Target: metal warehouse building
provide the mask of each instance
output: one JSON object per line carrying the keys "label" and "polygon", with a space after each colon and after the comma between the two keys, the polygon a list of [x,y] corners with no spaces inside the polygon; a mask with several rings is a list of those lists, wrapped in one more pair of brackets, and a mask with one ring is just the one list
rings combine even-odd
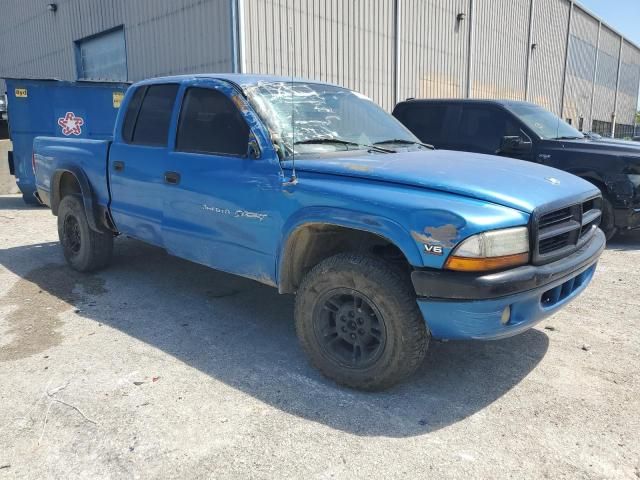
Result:
{"label": "metal warehouse building", "polygon": [[569,0],[134,0],[4,0],[0,8],[3,27],[0,31],[0,77],[37,77],[41,78],[135,80],[153,76],[181,73],[236,71],[292,75],[333,82],[361,91],[390,111],[396,101],[410,97],[457,97],[526,99],[547,107],[581,129],[622,136],[632,134],[640,81],[640,49],[576,3]]}

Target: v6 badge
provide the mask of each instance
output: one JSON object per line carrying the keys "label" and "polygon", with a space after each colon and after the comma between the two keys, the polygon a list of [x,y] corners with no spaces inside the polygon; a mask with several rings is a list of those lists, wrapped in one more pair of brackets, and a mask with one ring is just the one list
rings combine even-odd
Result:
{"label": "v6 badge", "polygon": [[425,253],[435,255],[443,255],[443,247],[439,245],[436,245],[424,244]]}

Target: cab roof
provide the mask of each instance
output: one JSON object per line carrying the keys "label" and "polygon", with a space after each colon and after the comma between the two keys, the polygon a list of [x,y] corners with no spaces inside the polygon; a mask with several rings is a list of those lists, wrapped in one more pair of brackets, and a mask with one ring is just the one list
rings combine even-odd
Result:
{"label": "cab roof", "polygon": [[301,78],[270,75],[254,74],[216,73],[204,73],[200,74],[193,74],[169,76],[152,78],[137,82],[133,85],[145,85],[161,83],[180,83],[200,79],[214,79],[227,81],[242,87],[255,85],[261,83],[301,82],[308,83],[320,84],[338,86],[331,83]]}
{"label": "cab roof", "polygon": [[506,99],[448,99],[444,98],[440,99],[429,99],[409,98],[404,101],[399,102],[398,105],[403,104],[415,103],[452,104],[460,105],[463,104],[491,104],[504,106],[521,105],[527,105],[538,106],[534,103],[525,101]]}

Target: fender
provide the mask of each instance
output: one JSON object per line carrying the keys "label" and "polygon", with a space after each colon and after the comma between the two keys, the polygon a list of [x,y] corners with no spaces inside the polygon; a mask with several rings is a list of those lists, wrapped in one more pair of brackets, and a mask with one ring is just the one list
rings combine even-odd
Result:
{"label": "fender", "polygon": [[100,227],[96,219],[98,217],[93,198],[93,193],[86,175],[81,168],[73,165],[64,165],[57,168],[54,173],[51,180],[51,198],[50,200],[52,213],[57,216],[59,205],[61,200],[60,195],[60,184],[63,173],[68,173],[74,176],[80,187],[80,191],[89,227],[94,231],[102,233],[106,230]]}
{"label": "fender", "polygon": [[602,175],[599,174],[595,175],[578,175],[583,179],[591,183],[601,190],[603,196],[608,197],[615,207],[620,208],[628,208],[634,197],[634,187],[628,180],[624,174],[608,174]]}
{"label": "fender", "polygon": [[388,218],[367,213],[334,207],[309,207],[298,211],[287,220],[283,227],[281,239],[276,260],[277,270],[277,283],[282,289],[283,281],[287,281],[289,255],[295,245],[295,233],[302,228],[315,224],[329,225],[348,228],[362,231],[376,235],[395,245],[403,254],[411,265],[419,267],[423,265],[422,257],[418,246],[406,229],[396,222]]}

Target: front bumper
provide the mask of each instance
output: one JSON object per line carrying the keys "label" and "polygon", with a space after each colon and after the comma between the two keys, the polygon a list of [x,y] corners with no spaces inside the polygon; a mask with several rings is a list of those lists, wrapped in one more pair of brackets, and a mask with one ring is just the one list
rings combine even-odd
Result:
{"label": "front bumper", "polygon": [[[606,244],[604,234],[598,229],[591,240],[579,250],[565,258],[549,264],[540,266],[528,265],[501,272],[482,275],[445,271],[417,270],[412,273],[412,280],[418,296],[418,305],[434,339],[498,339],[521,333],[555,312],[579,295],[591,281],[599,258]],[[505,322],[507,306],[509,311]]]}

